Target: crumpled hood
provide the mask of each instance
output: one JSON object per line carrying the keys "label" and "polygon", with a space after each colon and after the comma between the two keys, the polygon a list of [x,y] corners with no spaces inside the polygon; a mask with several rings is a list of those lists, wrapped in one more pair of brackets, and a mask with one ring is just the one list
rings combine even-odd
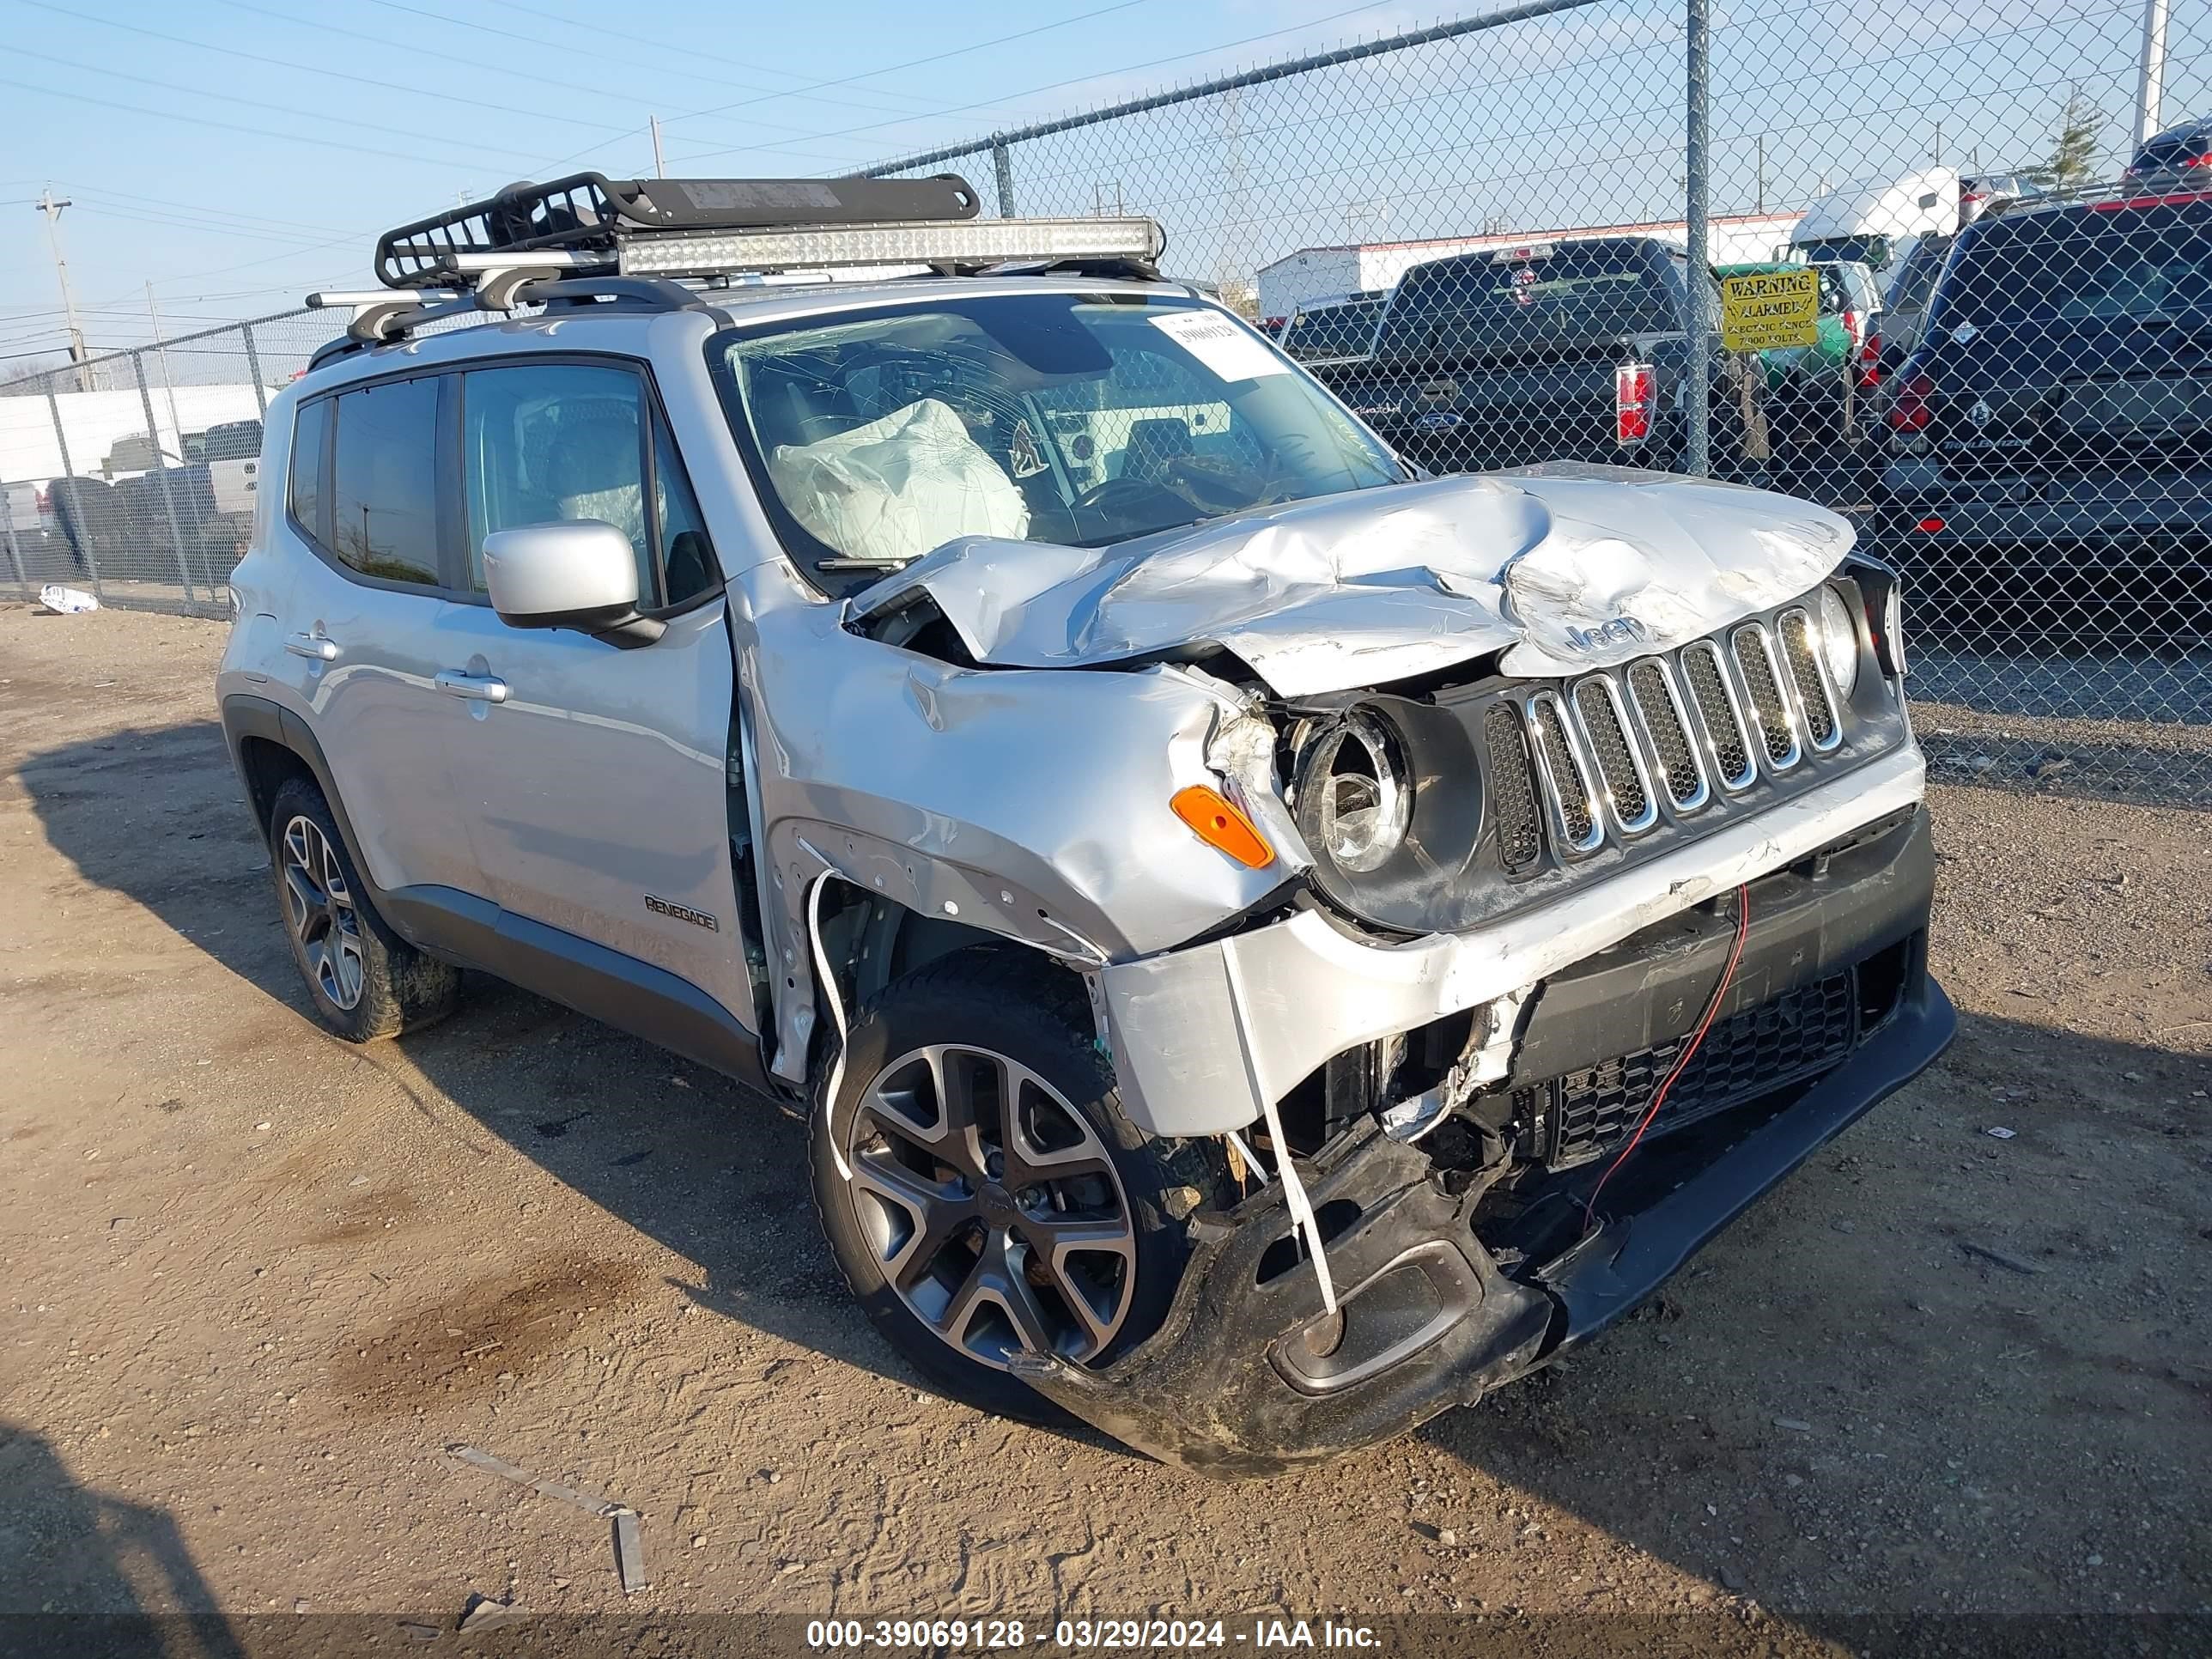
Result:
{"label": "crumpled hood", "polygon": [[1504,648],[1503,672],[1522,678],[1563,676],[1673,647],[1802,592],[1834,569],[1855,538],[1849,522],[1822,507],[1778,494],[1668,475],[1557,463],[1514,472],[1443,478],[1323,497],[1097,550],[988,538],[955,539],[855,597],[856,617],[897,608],[917,589],[927,592],[978,662],[1008,667],[1084,666],[1169,656],[1210,645],[1231,652],[1283,696],[1319,694],[1399,680]]}

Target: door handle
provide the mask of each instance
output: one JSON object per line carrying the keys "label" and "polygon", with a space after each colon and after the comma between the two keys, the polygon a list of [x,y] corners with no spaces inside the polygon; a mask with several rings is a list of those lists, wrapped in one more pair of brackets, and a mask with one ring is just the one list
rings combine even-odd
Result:
{"label": "door handle", "polygon": [[434,674],[434,684],[439,691],[457,697],[494,703],[503,703],[508,696],[508,687],[503,680],[489,674],[478,675],[452,670],[442,670]]}
{"label": "door handle", "polygon": [[289,653],[315,660],[326,662],[335,660],[339,654],[339,647],[336,641],[322,635],[296,632],[289,635],[284,642],[284,648]]}

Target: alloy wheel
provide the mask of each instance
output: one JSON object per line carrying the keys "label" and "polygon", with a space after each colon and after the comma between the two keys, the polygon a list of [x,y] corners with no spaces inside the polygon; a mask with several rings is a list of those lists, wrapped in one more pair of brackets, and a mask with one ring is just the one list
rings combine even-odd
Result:
{"label": "alloy wheel", "polygon": [[1137,1264],[1134,1223],[1122,1184],[1097,1132],[1059,1091],[1033,1072],[990,1048],[939,1043],[908,1052],[884,1067],[865,1092],[847,1132],[848,1187],[863,1235],[876,1251],[884,1278],[909,1310],[942,1340],[969,1358],[998,1369],[1023,1350],[1081,1362],[1097,1357],[1111,1341],[1130,1310]]}
{"label": "alloy wheel", "polygon": [[365,985],[360,918],[334,848],[317,824],[307,816],[295,816],[286,826],[282,838],[283,886],[287,916],[307,972],[329,1001],[342,1011],[350,1012],[360,1002]]}

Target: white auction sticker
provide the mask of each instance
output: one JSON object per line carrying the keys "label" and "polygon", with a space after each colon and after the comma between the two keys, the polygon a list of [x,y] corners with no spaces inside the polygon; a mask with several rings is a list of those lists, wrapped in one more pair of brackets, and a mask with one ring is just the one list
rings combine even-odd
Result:
{"label": "white auction sticker", "polygon": [[1223,380],[1236,381],[1288,372],[1288,363],[1224,315],[1208,310],[1176,310],[1149,319]]}

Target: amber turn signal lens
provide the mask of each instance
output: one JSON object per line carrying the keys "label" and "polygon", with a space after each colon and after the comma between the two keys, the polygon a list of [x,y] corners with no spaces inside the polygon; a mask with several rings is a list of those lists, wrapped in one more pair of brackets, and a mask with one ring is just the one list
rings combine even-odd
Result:
{"label": "amber turn signal lens", "polygon": [[1256,870],[1273,862],[1274,853],[1249,818],[1235,805],[1212,787],[1194,785],[1179,791],[1170,802],[1176,814],[1203,840],[1237,862]]}

